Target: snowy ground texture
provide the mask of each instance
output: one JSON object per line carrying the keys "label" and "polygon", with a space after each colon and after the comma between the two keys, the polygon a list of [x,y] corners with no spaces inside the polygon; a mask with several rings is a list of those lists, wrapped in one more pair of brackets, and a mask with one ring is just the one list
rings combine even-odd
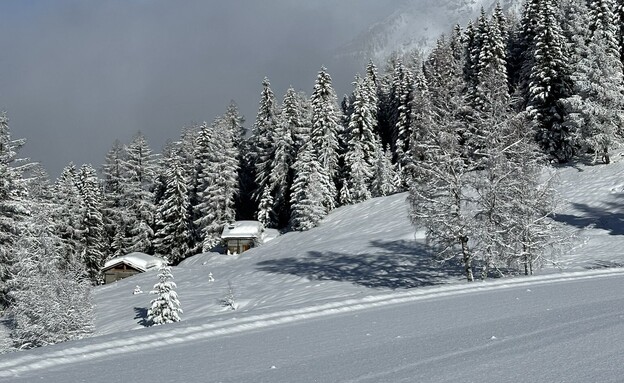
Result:
{"label": "snowy ground texture", "polygon": [[[415,233],[408,220],[405,193],[335,210],[319,227],[304,233],[288,233],[263,246],[237,256],[202,253],[172,268],[184,312],[180,323],[148,328],[143,325],[151,296],[147,293],[156,281],[155,270],[96,289],[96,336],[85,340],[0,356],[0,382],[417,382],[503,382],[622,382],[624,375],[624,261],[624,161],[618,156],[613,164],[559,168],[558,189],[564,199],[556,217],[577,235],[558,262],[531,278],[509,278],[466,284],[458,265],[435,263],[420,233]],[[237,311],[228,310],[219,303],[227,293],[228,281],[234,289]],[[137,284],[145,293],[132,295]]]}

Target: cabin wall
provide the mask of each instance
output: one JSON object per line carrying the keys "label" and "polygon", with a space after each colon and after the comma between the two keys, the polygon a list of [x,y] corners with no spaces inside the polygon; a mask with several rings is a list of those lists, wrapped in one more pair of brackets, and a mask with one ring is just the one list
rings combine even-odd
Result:
{"label": "cabin wall", "polygon": [[230,238],[226,240],[226,254],[240,254],[247,250],[253,248],[255,244],[255,240],[253,239]]}
{"label": "cabin wall", "polygon": [[118,280],[122,279],[141,273],[141,271],[133,268],[123,263],[122,264],[116,265],[108,270],[104,271],[104,283],[106,284],[114,282]]}

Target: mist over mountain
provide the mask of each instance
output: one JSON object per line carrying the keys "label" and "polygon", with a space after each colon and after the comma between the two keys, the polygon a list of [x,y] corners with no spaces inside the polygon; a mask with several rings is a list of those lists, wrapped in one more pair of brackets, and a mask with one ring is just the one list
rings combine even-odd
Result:
{"label": "mist over mountain", "polygon": [[[404,53],[414,50],[428,51],[442,34],[448,34],[457,23],[464,27],[467,22],[476,18],[482,8],[488,13],[496,7],[497,0],[408,0],[401,3],[393,13],[372,25],[364,32],[338,50],[336,54],[340,57],[355,57],[363,61],[371,59],[377,62],[382,62],[392,53],[396,51]],[[501,0],[501,5],[505,11],[512,10],[517,11],[523,3],[519,0]]]}

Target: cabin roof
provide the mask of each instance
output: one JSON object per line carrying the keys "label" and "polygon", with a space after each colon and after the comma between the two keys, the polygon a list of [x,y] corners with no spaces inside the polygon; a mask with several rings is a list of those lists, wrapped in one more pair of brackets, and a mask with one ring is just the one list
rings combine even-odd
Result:
{"label": "cabin roof", "polygon": [[225,225],[221,237],[222,239],[239,238],[253,239],[260,238],[262,233],[264,230],[263,226],[260,222],[256,221],[237,221]]}
{"label": "cabin roof", "polygon": [[133,268],[142,272],[154,267],[158,267],[162,264],[167,262],[164,259],[143,253],[138,252],[134,252],[121,257],[117,257],[110,260],[106,262],[102,270],[105,271],[114,267],[121,264],[125,264]]}

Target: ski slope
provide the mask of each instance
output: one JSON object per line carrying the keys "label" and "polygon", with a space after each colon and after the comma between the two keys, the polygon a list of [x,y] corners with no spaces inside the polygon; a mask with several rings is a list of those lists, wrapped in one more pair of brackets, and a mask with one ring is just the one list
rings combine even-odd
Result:
{"label": "ski slope", "polygon": [[[557,185],[562,198],[556,217],[574,235],[562,256],[536,275],[465,284],[460,265],[436,263],[422,236],[408,221],[405,193],[335,210],[319,227],[304,233],[289,233],[236,257],[211,253],[194,256],[172,270],[184,312],[180,323],[150,328],[142,326],[151,296],[147,293],[156,281],[156,272],[148,272],[96,289],[96,336],[89,339],[0,356],[0,382],[386,382],[507,381],[556,382],[621,381],[624,371],[621,358],[624,353],[624,268],[624,212],[622,208],[624,163],[618,155],[610,165],[564,167],[557,170]],[[237,310],[228,310],[218,302],[226,294],[228,281],[234,288]],[[145,293],[131,294],[138,284]]]}

